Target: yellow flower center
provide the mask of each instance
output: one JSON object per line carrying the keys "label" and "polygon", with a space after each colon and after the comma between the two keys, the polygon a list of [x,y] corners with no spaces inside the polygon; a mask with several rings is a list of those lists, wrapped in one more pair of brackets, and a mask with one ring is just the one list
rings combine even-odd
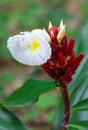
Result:
{"label": "yellow flower center", "polygon": [[37,40],[33,40],[31,44],[29,45],[28,46],[29,51],[34,52],[38,49],[40,45],[38,41]]}

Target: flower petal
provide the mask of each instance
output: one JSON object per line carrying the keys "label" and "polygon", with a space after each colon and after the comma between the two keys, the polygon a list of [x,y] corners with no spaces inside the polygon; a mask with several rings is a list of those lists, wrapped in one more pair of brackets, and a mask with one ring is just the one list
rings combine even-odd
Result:
{"label": "flower petal", "polygon": [[[51,48],[49,44],[45,38],[44,40],[44,37],[37,35],[36,34],[32,32],[33,33],[28,32],[30,33],[26,32],[22,32],[21,34],[17,35],[14,36],[9,38],[7,42],[8,44],[7,46],[11,53],[14,58],[19,62],[24,64],[33,66],[38,65],[44,64],[49,59],[51,55]],[[39,46],[37,50],[34,52],[33,52],[28,49],[28,45],[30,46],[33,40],[33,39],[37,39],[38,43],[39,41]]]}
{"label": "flower petal", "polygon": [[51,41],[50,38],[49,34],[47,33],[45,29],[44,30],[40,29],[36,29],[31,32],[32,33],[36,35],[41,37],[41,36],[47,40],[49,43]]}

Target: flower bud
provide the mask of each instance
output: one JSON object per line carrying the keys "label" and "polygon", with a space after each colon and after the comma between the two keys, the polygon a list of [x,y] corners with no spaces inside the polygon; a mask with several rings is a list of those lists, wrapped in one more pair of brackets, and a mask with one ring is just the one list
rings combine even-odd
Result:
{"label": "flower bud", "polygon": [[61,20],[61,21],[58,34],[57,35],[57,39],[58,43],[60,43],[65,34],[65,29],[66,25],[63,25],[63,20]]}

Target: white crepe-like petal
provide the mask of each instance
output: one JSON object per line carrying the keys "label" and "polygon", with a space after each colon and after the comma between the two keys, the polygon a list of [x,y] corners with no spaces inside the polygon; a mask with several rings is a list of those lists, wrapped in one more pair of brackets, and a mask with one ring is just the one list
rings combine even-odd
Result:
{"label": "white crepe-like petal", "polygon": [[28,36],[30,32],[28,31],[24,31],[26,32],[20,32],[21,35],[27,35],[28,33]]}
{"label": "white crepe-like petal", "polygon": [[[7,46],[10,52],[14,58],[16,60],[21,63],[32,66],[40,65],[45,63],[51,56],[51,48],[48,42],[44,36],[40,35],[40,36],[35,33],[31,32],[33,33],[29,32],[22,32],[21,34],[10,37],[7,42]],[[34,39],[38,39],[37,40],[39,44],[38,50],[37,48],[36,51],[32,52],[28,47],[29,44],[29,47]]]}
{"label": "white crepe-like petal", "polygon": [[49,43],[51,41],[50,38],[49,34],[47,33],[45,29],[44,30],[40,29],[36,29],[32,31],[32,33],[41,37],[41,36],[44,37]]}

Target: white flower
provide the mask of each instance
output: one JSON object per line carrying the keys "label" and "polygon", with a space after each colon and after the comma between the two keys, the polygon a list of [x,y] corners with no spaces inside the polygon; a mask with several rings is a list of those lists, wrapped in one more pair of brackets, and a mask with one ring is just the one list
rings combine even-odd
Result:
{"label": "white flower", "polygon": [[50,40],[50,38],[48,34],[48,33],[43,30],[39,29],[35,29],[37,30],[33,30],[32,32],[22,32],[18,35],[13,36],[9,38],[7,42],[7,46],[10,52],[15,59],[19,62],[27,65],[34,66],[43,64],[50,58],[51,54],[51,48],[49,44]]}
{"label": "white flower", "polygon": [[36,29],[31,32],[32,33],[41,37],[43,37],[50,43],[51,40],[49,35],[44,28],[43,30],[41,29]]}
{"label": "white flower", "polygon": [[61,20],[60,25],[59,29],[60,27],[60,31],[58,33],[57,37],[57,41],[60,43],[65,34],[65,29],[66,25],[63,24],[63,20]]}

